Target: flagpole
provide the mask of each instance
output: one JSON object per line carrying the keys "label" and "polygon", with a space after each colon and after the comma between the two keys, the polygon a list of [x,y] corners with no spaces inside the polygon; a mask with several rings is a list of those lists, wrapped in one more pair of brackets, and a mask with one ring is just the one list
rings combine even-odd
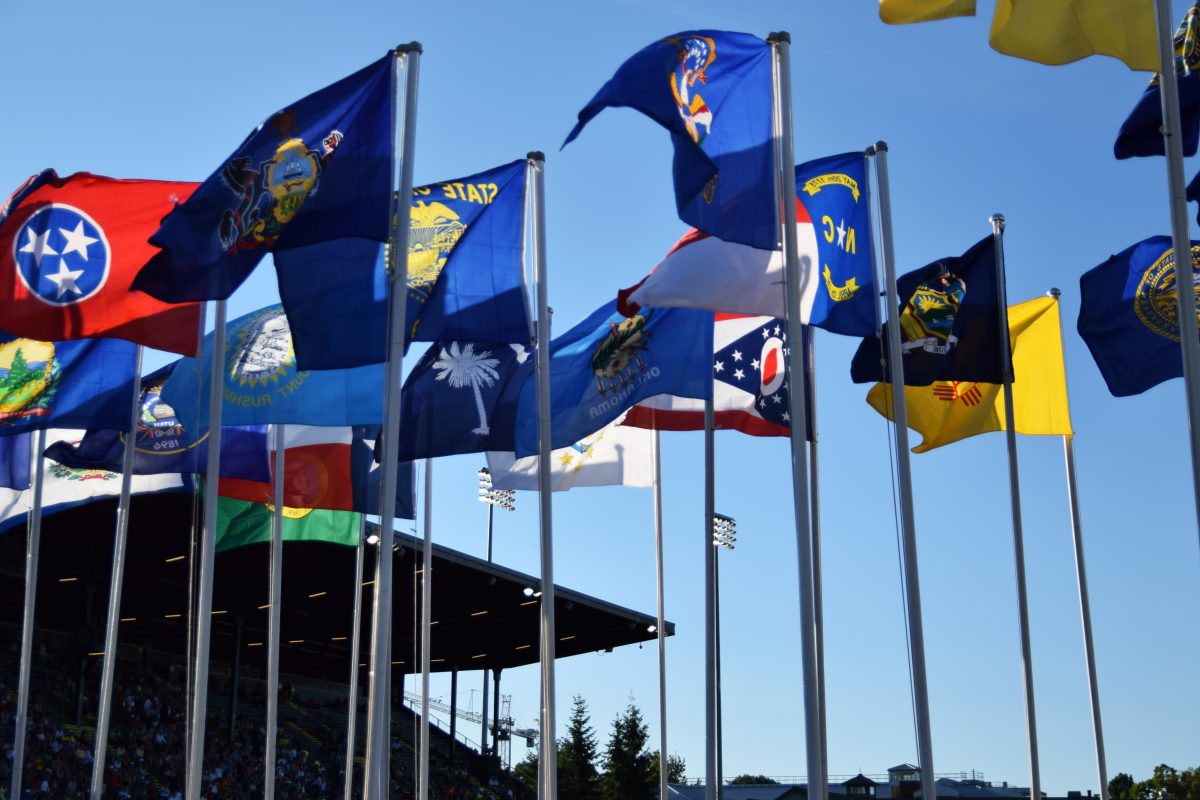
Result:
{"label": "flagpole", "polygon": [[[805,392],[789,391],[789,402],[792,479],[798,560],[803,688],[808,787],[823,798],[827,783],[823,768],[824,757],[820,727],[816,649],[813,568],[805,432],[807,413]],[[802,302],[796,221],[796,186],[794,156],[790,66],[790,34],[778,31],[767,36],[775,54],[774,87],[779,115],[776,125],[779,161],[777,165],[782,201],[783,252],[785,268],[786,305],[790,337],[795,340],[802,318]],[[789,368],[792,386],[803,386],[803,378],[797,381],[794,360]]]}
{"label": "flagpole", "polygon": [[558,800],[557,783],[555,704],[556,699],[555,678],[556,637],[553,562],[551,463],[550,386],[550,347],[551,325],[547,282],[544,180],[545,158],[542,152],[530,152],[527,156],[532,179],[532,233],[537,302],[537,340],[538,476],[542,592],[540,607],[541,634],[542,688],[539,787],[545,787],[540,793],[547,800]]}
{"label": "flagpole", "polygon": [[1003,390],[1009,470],[1016,580],[1023,667],[1023,679],[1030,767],[1031,797],[1040,797],[1040,769],[1036,723],[1036,719],[1024,552],[1013,394],[1012,388],[1011,349],[1008,325],[1003,240],[1005,217],[999,213],[990,217],[994,239],[999,315],[999,335],[1004,376]]}
{"label": "flagpole", "polygon": [[117,514],[110,582],[110,593],[102,669],[101,692],[95,734],[94,758],[90,794],[91,800],[99,800],[103,792],[103,780],[111,712],[112,693],[128,531],[132,478],[136,448],[137,426],[141,409],[141,390],[140,379],[143,351],[143,345],[136,347],[132,399],[128,432],[123,449],[121,491]]}
{"label": "flagpole", "polygon": [[429,799],[430,761],[430,735],[429,708],[432,619],[431,611],[433,558],[432,541],[432,508],[433,494],[432,489],[433,467],[432,459],[425,458],[424,533],[422,555],[421,590],[421,717],[419,761],[419,787],[418,798],[425,800]]}
{"label": "flagpole", "polygon": [[198,587],[195,656],[195,680],[193,689],[189,755],[187,765],[186,800],[200,800],[205,735],[211,629],[211,617],[215,555],[215,532],[218,510],[218,496],[225,347],[226,339],[226,300],[217,300],[215,304],[214,331],[209,355],[210,367],[208,438],[206,471]]}
{"label": "flagpole", "polygon": [[390,727],[390,654],[393,572],[392,553],[396,505],[401,391],[406,323],[408,252],[416,126],[416,110],[421,44],[414,42],[396,48],[398,71],[403,60],[405,83],[403,115],[400,125],[393,119],[394,140],[398,130],[402,140],[398,170],[398,189],[391,216],[395,223],[391,235],[392,268],[390,277],[388,358],[385,369],[385,409],[383,419],[380,488],[381,512],[372,619],[372,644],[364,790],[364,800],[384,800],[387,794]]}
{"label": "flagpole", "polygon": [[353,767],[355,743],[359,673],[361,619],[365,544],[366,514],[361,514],[360,525],[356,557],[354,591],[353,624],[351,639],[351,669],[349,681],[349,697],[344,787],[344,800],[352,800],[353,782]]}
{"label": "flagpole", "polygon": [[40,544],[44,474],[44,452],[46,448],[46,431],[41,429],[34,438],[34,452],[30,455],[34,466],[32,490],[32,506],[28,519],[29,530],[27,544],[25,584],[25,600],[22,633],[21,658],[19,669],[18,698],[15,723],[13,767],[10,796],[15,799],[20,797],[24,759],[31,672],[32,642],[33,637]]}
{"label": "flagpole", "polygon": [[[820,534],[821,524],[819,497],[819,472],[815,370],[814,338],[816,329],[810,327],[807,336],[803,337],[806,356],[802,373],[811,391],[809,402],[809,418],[812,424],[812,440],[809,446],[810,476],[810,499],[812,522],[813,597],[815,629],[815,648],[817,671],[817,698],[823,774],[828,776],[823,612],[823,601]],[[821,795],[823,800],[829,796],[827,785]],[[807,365],[814,365],[810,374]]]}
{"label": "flagpole", "polygon": [[887,326],[889,379],[892,385],[893,415],[896,440],[897,475],[900,499],[905,591],[918,753],[922,797],[928,800],[936,799],[936,782],[933,763],[927,675],[925,660],[914,506],[913,502],[903,358],[897,321],[899,303],[895,269],[886,142],[880,141],[866,151],[875,157],[878,191],[880,235],[889,322]]}
{"label": "flagpole", "polygon": [[652,451],[654,489],[653,506],[655,533],[656,563],[656,590],[657,608],[656,635],[658,648],[659,712],[660,739],[659,746],[659,778],[660,800],[668,800],[668,765],[666,675],[665,615],[664,588],[664,564],[661,485],[660,441],[659,430],[653,430]]}
{"label": "flagpole", "polygon": [[[1187,285],[1195,286],[1194,265],[1190,239],[1181,137],[1182,128],[1175,63],[1174,39],[1171,24],[1169,0],[1155,0],[1160,60],[1160,91],[1164,123],[1162,127],[1167,165],[1173,251],[1175,255],[1176,286]],[[1200,519],[1200,334],[1197,326],[1194,292],[1176,291],[1178,316],[1180,327],[1185,392],[1187,399],[1193,490],[1197,513]],[[1186,280],[1182,275],[1188,275],[1192,280]]]}
{"label": "flagpole", "polygon": [[286,464],[285,425],[277,424],[273,426],[274,472],[274,503],[270,557],[269,644],[268,658],[264,796],[265,800],[273,800],[275,792],[279,678],[279,667],[282,563],[283,549],[282,530],[284,505],[284,491]]}
{"label": "flagpole", "polygon": [[[1087,670],[1097,766],[1101,800],[1109,800],[1108,779],[1094,649],[1090,604],[1083,547],[1081,518],[1079,505],[1073,447],[1073,435],[1063,435],[1063,442],[1068,499],[1070,509],[1079,601],[1085,653],[1085,665]],[[1053,287],[1048,293],[1058,303],[1062,291]],[[1061,315],[1059,321],[1061,337]]]}
{"label": "flagpole", "polygon": [[715,419],[713,398],[705,398],[704,413],[704,506],[705,628],[704,632],[705,650],[705,800],[717,800],[717,761],[716,676],[715,584],[713,579],[716,555],[713,543],[713,522],[715,514]]}

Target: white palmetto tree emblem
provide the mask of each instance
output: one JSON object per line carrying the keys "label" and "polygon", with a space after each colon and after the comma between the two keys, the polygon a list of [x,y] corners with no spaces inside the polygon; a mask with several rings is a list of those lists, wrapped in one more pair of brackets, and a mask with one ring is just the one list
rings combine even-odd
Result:
{"label": "white palmetto tree emblem", "polygon": [[479,418],[479,426],[473,429],[472,433],[479,435],[488,435],[489,429],[481,391],[482,387],[491,387],[499,378],[499,374],[495,368],[499,363],[499,359],[490,357],[490,351],[474,352],[474,344],[468,343],[460,348],[459,343],[453,341],[448,348],[443,348],[440,355],[433,365],[433,369],[438,370],[436,380],[446,380],[450,387],[458,389],[469,386],[473,389]]}

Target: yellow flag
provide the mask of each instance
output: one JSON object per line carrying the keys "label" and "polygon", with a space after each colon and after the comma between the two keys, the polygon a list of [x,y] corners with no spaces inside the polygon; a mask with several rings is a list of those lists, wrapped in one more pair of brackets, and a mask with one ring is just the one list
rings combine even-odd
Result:
{"label": "yellow flag", "polygon": [[[1012,306],[1008,310],[1015,379],[1013,383],[1015,426],[1017,433],[1032,435],[1071,435],[1058,302],[1046,296]],[[930,386],[905,388],[909,427],[921,434],[924,440],[912,452],[920,453],[982,433],[1005,430],[1002,385],[966,382],[936,382]],[[891,420],[891,384],[876,383],[867,394],[867,402],[881,414]]]}
{"label": "yellow flag", "polygon": [[1159,61],[1153,0],[997,0],[989,41],[994,49],[1005,54],[1050,65],[1061,65],[1096,54],[1115,57],[1134,70],[1159,71]]}
{"label": "yellow flag", "polygon": [[975,12],[975,0],[880,0],[880,18],[887,24],[903,24],[930,21],[961,16],[973,16]]}

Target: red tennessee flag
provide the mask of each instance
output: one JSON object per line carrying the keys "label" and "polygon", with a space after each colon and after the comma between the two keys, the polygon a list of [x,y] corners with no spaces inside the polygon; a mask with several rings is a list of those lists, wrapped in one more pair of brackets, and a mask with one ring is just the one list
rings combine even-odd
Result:
{"label": "red tennessee flag", "polygon": [[196,355],[200,307],[196,304],[168,304],[129,288],[138,271],[158,250],[146,241],[159,226],[161,219],[195,190],[197,183],[112,179],[80,172],[62,179],[52,170],[46,170],[23,184],[0,211],[0,328],[15,335],[48,342],[95,337],[122,338],[159,349],[190,356]]}

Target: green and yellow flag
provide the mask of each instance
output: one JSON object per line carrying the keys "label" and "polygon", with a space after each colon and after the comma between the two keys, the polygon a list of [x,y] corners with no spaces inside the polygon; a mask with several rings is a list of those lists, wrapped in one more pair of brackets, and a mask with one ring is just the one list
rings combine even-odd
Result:
{"label": "green and yellow flag", "polygon": [[[1046,296],[1011,306],[1008,311],[1014,375],[1013,385],[1015,428],[1018,433],[1029,435],[1071,435],[1058,302]],[[982,433],[1005,430],[1002,386],[996,384],[939,381],[927,386],[905,387],[909,427],[921,434],[924,439],[912,452],[920,453]],[[865,399],[880,414],[891,419],[891,384],[876,383]]]}
{"label": "green and yellow flag", "polygon": [[997,0],[989,41],[993,49],[1009,55],[1050,65],[1061,65],[1093,55],[1108,55],[1120,60],[1133,70],[1159,71],[1159,61],[1153,0]]}
{"label": "green and yellow flag", "polygon": [[961,16],[973,16],[975,12],[975,0],[880,0],[879,17],[887,24],[902,24],[931,21]]}
{"label": "green and yellow flag", "polygon": [[[272,505],[221,496],[218,500],[218,518],[215,535],[216,551],[222,552],[249,544],[271,541],[274,509]],[[361,514],[356,512],[319,509],[298,509],[284,506],[282,533],[283,541],[320,541],[351,546],[359,545]]]}

